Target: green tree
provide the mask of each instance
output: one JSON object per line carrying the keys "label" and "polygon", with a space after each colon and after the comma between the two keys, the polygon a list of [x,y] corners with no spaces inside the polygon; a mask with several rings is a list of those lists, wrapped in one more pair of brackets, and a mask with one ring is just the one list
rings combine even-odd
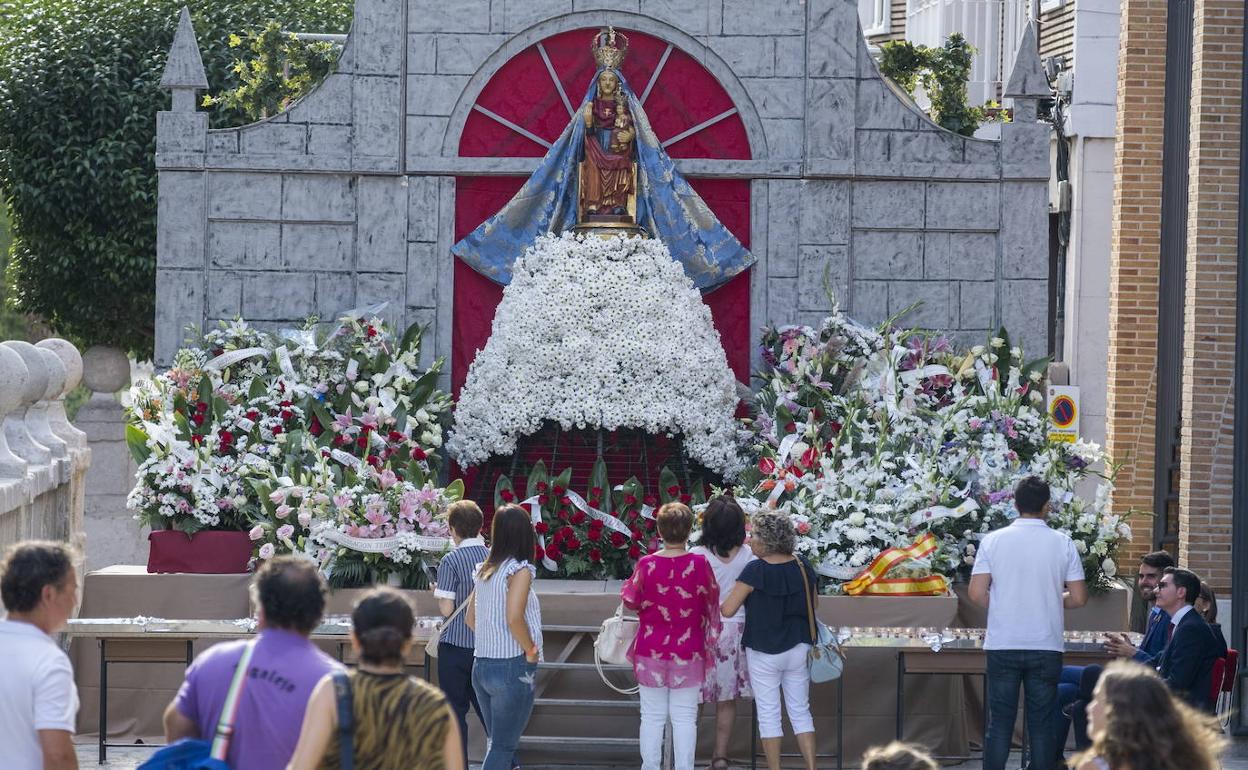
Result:
{"label": "green tree", "polygon": [[914,44],[906,40],[887,42],[881,45],[880,71],[913,95],[918,86],[922,86],[931,102],[930,113],[935,122],[946,129],[965,136],[972,136],[985,117],[984,109],[970,105],[967,87],[975,50],[959,32],[949,36],[941,47],[935,48]]}
{"label": "green tree", "polygon": [[[61,334],[86,344],[115,344],[143,357],[150,355],[154,332],[155,223],[157,186],[154,165],[156,111],[168,108],[169,96],[158,86],[183,0],[7,0],[9,12],[0,17],[0,184],[12,223],[13,243],[6,271],[10,301],[19,311],[43,317]],[[257,32],[273,21],[282,29],[345,33],[351,18],[352,0],[195,0],[189,2],[209,82],[214,89],[236,89],[238,51],[229,46],[230,36]],[[213,127],[237,126],[250,121],[244,109],[222,102],[211,107],[210,122]]]}

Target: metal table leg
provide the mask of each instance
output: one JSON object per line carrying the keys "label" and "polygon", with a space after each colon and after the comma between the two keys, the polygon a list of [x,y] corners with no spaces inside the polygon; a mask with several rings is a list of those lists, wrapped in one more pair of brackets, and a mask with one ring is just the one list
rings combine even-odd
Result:
{"label": "metal table leg", "polygon": [[837,679],[837,748],[836,752],[837,756],[837,770],[843,770],[843,693],[844,674]]}
{"label": "metal table leg", "polygon": [[904,650],[898,650],[897,657],[897,668],[895,708],[895,739],[902,742],[904,733],[904,679],[905,675]]}
{"label": "metal table leg", "polygon": [[99,680],[99,715],[97,728],[98,732],[98,741],[99,763],[103,765],[106,761],[107,721],[107,673],[106,640],[102,638],[98,640],[100,673]]}

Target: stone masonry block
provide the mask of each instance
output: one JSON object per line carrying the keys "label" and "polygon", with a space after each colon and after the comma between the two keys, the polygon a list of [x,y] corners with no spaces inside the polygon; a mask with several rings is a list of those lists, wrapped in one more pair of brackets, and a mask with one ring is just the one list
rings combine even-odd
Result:
{"label": "stone masonry block", "polygon": [[803,33],[805,25],[805,9],[803,4],[794,2],[772,3],[759,3],[752,0],[723,0],[723,33],[727,35],[789,35]]}
{"label": "stone masonry block", "polygon": [[400,114],[400,83],[398,77],[355,77],[353,81],[352,102],[354,131],[353,138],[353,154],[360,157],[393,157],[397,167],[399,129],[402,118]]}
{"label": "stone masonry block", "polygon": [[850,234],[850,183],[846,181],[814,180],[805,180],[801,183],[800,196],[800,221],[799,236],[801,244],[848,244]]}
{"label": "stone masonry block", "polygon": [[242,297],[243,273],[232,271],[210,270],[208,274],[208,284],[206,302],[206,312],[209,319],[230,319],[241,316],[242,308]]}
{"label": "stone masonry block", "polygon": [[768,189],[768,236],[767,243],[768,275],[780,277],[796,277],[798,273],[798,242],[800,219],[801,182],[796,180],[771,180]]}
{"label": "stone masonry block", "polygon": [[356,237],[359,270],[402,272],[406,266],[407,237],[408,191],[403,179],[391,177],[365,177],[360,179],[357,189],[359,216]]}
{"label": "stone masonry block", "polygon": [[210,221],[209,225],[208,258],[210,266],[222,268],[265,269],[275,269],[281,266],[281,238],[280,225],[273,223]]}
{"label": "stone masonry block", "polygon": [[1000,219],[1000,188],[997,182],[979,183],[930,182],[927,186],[925,227],[931,229],[972,230],[998,230]]}
{"label": "stone masonry block", "polygon": [[313,274],[296,272],[268,272],[249,275],[243,285],[243,316],[249,320],[273,320],[286,321],[304,318],[316,312],[315,301],[316,280]]}
{"label": "stone masonry block", "polygon": [[283,177],[281,203],[283,221],[315,221],[351,223],[355,218],[355,208],[354,181],[351,177],[339,175],[306,175],[290,174]]}
{"label": "stone masonry block", "polygon": [[1001,185],[1002,203],[1001,237],[1002,241],[1002,274],[1005,279],[1029,278],[1034,279],[1048,279],[1048,194],[1047,183],[1042,182],[1006,182]]}
{"label": "stone masonry block", "polygon": [[267,155],[297,155],[306,153],[307,139],[307,127],[299,124],[262,123],[240,130],[241,150],[244,154]]}
{"label": "stone masonry block", "polygon": [[402,5],[408,0],[355,0],[355,9],[351,33],[351,42],[354,73],[366,75],[400,75],[406,30],[402,29]]}
{"label": "stone masonry block", "polygon": [[956,326],[963,329],[987,329],[993,327],[994,321],[996,283],[992,281],[965,281],[958,284],[959,310]]}
{"label": "stone masonry block", "polygon": [[[783,159],[799,159],[803,156],[804,124],[801,119],[793,118],[763,119],[762,123],[767,144],[767,155],[772,158]],[[762,155],[757,150],[755,156]]]}
{"label": "stone masonry block", "polygon": [[211,131],[207,136],[207,153],[212,154],[237,154],[239,150],[239,131],[232,129]]}
{"label": "stone masonry block", "polygon": [[923,182],[897,181],[856,181],[853,188],[852,223],[854,227],[868,227],[914,229],[922,228],[924,224],[924,203],[925,191]]}
{"label": "stone masonry block", "polygon": [[742,82],[758,110],[761,117],[768,118],[800,118],[803,114],[803,81],[799,78],[743,77]]}
{"label": "stone masonry block", "polygon": [[189,113],[179,113],[162,111],[157,113],[157,141],[156,151],[160,153],[171,152],[178,153],[193,152],[197,153],[204,152],[208,127],[208,114],[199,112]]}
{"label": "stone masonry block", "polygon": [[356,229],[350,225],[304,224],[283,224],[282,229],[282,263],[284,267],[299,270],[324,270],[347,271],[355,265],[353,243]]}
{"label": "stone masonry block", "polygon": [[903,102],[903,98],[890,87],[882,78],[878,76],[864,79],[859,82],[856,98],[857,127],[861,129],[897,129],[916,130],[922,127],[925,122],[922,117]]}
{"label": "stone masonry block", "polygon": [[1001,125],[1001,151],[1003,172],[1007,177],[1047,179],[1050,171],[1050,129],[1044,123],[1009,123]]}
{"label": "stone masonry block", "polygon": [[[746,36],[716,36],[709,39],[710,48],[723,59],[738,77],[771,77],[775,70],[775,62],[774,39],[770,37]],[[800,77],[800,72],[795,75]]]}
{"label": "stone masonry block", "polygon": [[854,278],[879,280],[896,279],[921,279],[923,275],[923,234],[917,232],[865,230],[853,232],[853,262]]}
{"label": "stone masonry block", "polygon": [[1045,355],[1048,351],[1048,295],[1047,280],[1007,280],[1003,282],[1001,311],[1002,315],[1002,324],[1010,334],[1012,342],[1023,347],[1029,358]]}
{"label": "stone masonry block", "polygon": [[310,93],[294,104],[288,112],[292,121],[333,124],[348,124],[351,119],[351,76],[336,73],[330,75]]}
{"label": "stone masonry block", "polygon": [[408,307],[436,307],[438,282],[438,262],[435,243],[414,242],[408,244],[406,271],[406,299]]}
{"label": "stone masonry block", "polygon": [[[640,0],[640,13],[683,30],[689,34],[698,37],[722,33],[722,28],[720,3],[716,0],[710,3],[706,0]],[[710,10],[715,10],[714,24],[711,23]]]}
{"label": "stone masonry block", "polygon": [[412,32],[489,32],[491,13],[491,0],[457,0],[451,4],[443,0],[411,0],[409,7],[409,22]]}
{"label": "stone masonry block", "polygon": [[507,35],[480,35],[456,34],[454,35],[438,35],[436,41],[436,71],[443,74],[464,75],[472,75],[479,69],[489,55],[499,48],[507,39]]}
{"label": "stone masonry block", "polygon": [[620,12],[639,13],[640,0],[573,0],[573,8],[576,13],[595,10],[607,10]]}
{"label": "stone masonry block", "polygon": [[409,75],[407,81],[407,114],[420,115],[450,115],[460,97],[469,79],[468,75],[431,74]]}
{"label": "stone masonry block", "polygon": [[763,322],[776,325],[796,324],[799,307],[798,294],[798,279],[794,277],[786,277],[778,278],[769,276],[767,280],[767,310],[768,316]]}
{"label": "stone masonry block", "polygon": [[423,116],[407,116],[407,146],[406,150],[409,161],[419,158],[442,156],[443,141],[449,121],[447,117]]}
{"label": "stone masonry block", "polygon": [[432,34],[414,33],[408,35],[407,74],[427,74],[437,72],[437,35]]}
{"label": "stone masonry block", "polygon": [[851,301],[847,310],[859,322],[867,324],[876,324],[881,322],[889,316],[888,301],[888,283],[884,281],[860,280],[853,280],[851,287]]}
{"label": "stone masonry block", "polygon": [[503,19],[506,32],[518,32],[544,20],[574,12],[572,0],[503,0]]}
{"label": "stone masonry block", "polygon": [[[807,34],[808,74],[812,77],[854,78],[856,74],[857,47],[861,37],[856,3],[843,0],[808,0],[809,10],[809,25]],[[803,4],[786,4],[800,8]],[[767,4],[760,4],[760,9],[767,8]]]}
{"label": "stone masonry block", "polygon": [[406,277],[401,273],[360,273],[357,277],[357,284],[355,300],[357,306],[366,307],[386,303],[381,316],[393,324],[400,324],[406,312],[405,293]]}
{"label": "stone masonry block", "polygon": [[204,303],[205,279],[203,270],[180,270],[158,269],[156,279],[156,310],[155,325],[157,332],[155,354],[157,365],[170,365],[174,355],[186,338],[188,328],[202,328],[204,321]]}
{"label": "stone masonry block", "polygon": [[244,173],[210,172],[208,176],[208,217],[219,219],[280,219],[282,194],[280,177],[274,174],[262,173]]}
{"label": "stone masonry block", "polygon": [[159,267],[202,267],[204,262],[206,194],[203,173],[163,171],[159,175],[157,234],[157,263]]}
{"label": "stone masonry block", "polygon": [[843,304],[848,301],[849,269],[848,246],[801,246],[799,257],[799,310],[804,311],[816,311],[825,313],[831,309],[830,292],[837,301]]}
{"label": "stone masonry block", "polygon": [[892,132],[881,130],[866,130],[860,129],[855,132],[855,161],[859,163],[872,163],[887,162],[889,158]]}
{"label": "stone masonry block", "polygon": [[924,131],[894,131],[890,133],[890,161],[897,163],[919,163],[958,164],[963,162],[965,140],[960,137],[936,130]]}
{"label": "stone masonry block", "polygon": [[309,125],[308,148],[308,154],[313,155],[340,158],[350,158],[352,154],[352,128],[348,125],[314,125]]}
{"label": "stone masonry block", "polygon": [[924,238],[924,277],[932,279],[950,279],[977,281],[994,278],[998,251],[997,235],[993,233],[970,233],[926,232]]}
{"label": "stone masonry block", "polygon": [[315,312],[323,318],[337,318],[344,312],[358,306],[354,283],[350,275],[327,273],[318,273],[316,279]]}
{"label": "stone masonry block", "polygon": [[779,77],[801,77],[805,75],[806,63],[806,43],[804,35],[775,37],[775,59],[774,74]]}
{"label": "stone masonry block", "polygon": [[[407,307],[403,327],[417,324],[424,328],[419,363],[422,368],[429,368],[437,355],[446,355],[449,359],[449,341],[446,350],[438,351],[436,345],[440,338],[437,325],[437,308],[419,308]],[[449,391],[449,378],[439,380],[439,387]],[[444,369],[444,375],[448,372]]]}
{"label": "stone masonry block", "polygon": [[808,80],[806,114],[806,139],[807,157],[817,159],[847,159],[852,157],[853,143],[855,86],[857,81],[850,79],[812,79]]}
{"label": "stone masonry block", "polygon": [[889,294],[889,314],[893,315],[901,312],[917,303],[917,306],[903,317],[902,325],[919,327],[932,330],[945,330],[954,325],[957,296],[957,285],[944,282],[919,280],[917,281],[890,281],[888,286]]}
{"label": "stone masonry block", "polygon": [[407,224],[407,241],[436,241],[439,216],[439,192],[436,178],[428,177],[409,177],[407,192],[408,207]]}

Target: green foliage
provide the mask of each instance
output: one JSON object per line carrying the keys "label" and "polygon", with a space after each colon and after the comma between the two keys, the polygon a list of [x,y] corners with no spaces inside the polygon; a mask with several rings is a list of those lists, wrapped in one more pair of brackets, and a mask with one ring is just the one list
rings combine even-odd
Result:
{"label": "green foliage", "polygon": [[[6,274],[15,308],[44,317],[59,333],[87,344],[115,344],[142,356],[150,355],[153,333],[157,177],[153,165],[156,111],[169,108],[169,95],[158,86],[183,0],[10,0],[0,20],[0,186],[11,218],[14,242]],[[272,21],[281,28],[321,32],[346,32],[351,16],[352,0],[191,0],[190,7],[210,85],[228,90],[239,84],[230,36],[259,30]],[[213,127],[237,126],[249,120],[245,107],[220,103],[211,108],[210,122]]]}
{"label": "green foliage", "polygon": [[340,47],[331,43],[301,41],[293,33],[283,32],[280,23],[271,22],[261,30],[249,32],[245,39],[236,35],[230,35],[229,46],[235,49],[247,43],[248,56],[235,62],[233,70],[240,82],[236,88],[203,99],[203,107],[218,106],[244,114],[251,120],[260,120],[285,109],[329,74],[340,53]]}
{"label": "green foliage", "polygon": [[930,99],[932,119],[944,128],[964,136],[972,136],[985,117],[984,109],[969,105],[967,87],[974,50],[960,33],[953,33],[939,49],[916,44],[904,40],[887,42],[881,45],[881,56],[879,64],[881,72],[912,94],[920,85]]}

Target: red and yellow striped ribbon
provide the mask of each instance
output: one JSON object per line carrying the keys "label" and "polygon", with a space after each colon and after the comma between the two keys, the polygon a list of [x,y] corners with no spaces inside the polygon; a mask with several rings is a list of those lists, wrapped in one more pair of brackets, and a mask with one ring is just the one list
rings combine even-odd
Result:
{"label": "red and yellow striped ribbon", "polygon": [[944,594],[947,590],[945,578],[939,575],[931,575],[919,578],[883,578],[890,570],[904,562],[925,557],[934,552],[938,544],[936,537],[930,532],[918,538],[914,543],[904,548],[891,548],[880,553],[866,569],[843,587],[845,594],[853,596],[865,594],[872,595],[915,596]]}

